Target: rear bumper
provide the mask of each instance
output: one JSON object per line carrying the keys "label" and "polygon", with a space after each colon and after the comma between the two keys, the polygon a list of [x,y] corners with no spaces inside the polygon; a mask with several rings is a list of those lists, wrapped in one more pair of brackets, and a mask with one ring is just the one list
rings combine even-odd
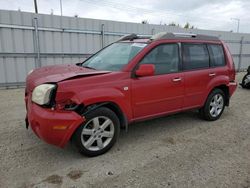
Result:
{"label": "rear bumper", "polygon": [[237,82],[235,81],[231,81],[231,83],[230,81],[228,85],[227,85],[229,89],[229,92],[230,98],[236,90],[237,86]]}
{"label": "rear bumper", "polygon": [[74,132],[80,124],[82,124],[85,120],[85,119],[76,113],[72,111],[58,111],[45,108],[39,106],[26,99],[27,105],[26,103],[27,109],[27,118],[26,118],[28,123],[31,127],[32,129],[39,138],[50,144],[55,145],[60,147],[64,147],[71,137]]}

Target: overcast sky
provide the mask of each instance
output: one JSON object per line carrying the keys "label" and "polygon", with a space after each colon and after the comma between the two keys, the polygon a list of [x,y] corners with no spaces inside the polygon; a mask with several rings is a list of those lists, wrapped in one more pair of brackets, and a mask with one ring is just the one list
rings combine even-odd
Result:
{"label": "overcast sky", "polygon": [[[62,0],[63,8],[63,15],[68,16],[72,16],[76,15],[82,17],[111,20],[131,22],[136,22],[140,23],[142,20],[146,20],[151,24],[167,24],[174,22],[183,25],[187,22],[200,29],[231,31],[237,32],[237,20],[231,20],[231,18],[240,18],[240,32],[245,32],[250,33],[250,0],[140,0],[142,1],[128,0],[119,1],[111,0]],[[0,0],[0,9],[15,10],[21,9],[21,11],[34,12],[34,7],[33,0]],[[60,0],[37,0],[39,13],[49,14],[52,12],[56,15],[60,15]]]}

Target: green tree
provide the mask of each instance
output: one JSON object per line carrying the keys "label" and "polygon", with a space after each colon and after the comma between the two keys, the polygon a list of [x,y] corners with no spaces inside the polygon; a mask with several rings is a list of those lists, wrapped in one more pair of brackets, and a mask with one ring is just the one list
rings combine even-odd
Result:
{"label": "green tree", "polygon": [[194,26],[191,26],[190,23],[187,22],[184,26],[185,29],[194,29]]}
{"label": "green tree", "polygon": [[[183,28],[188,29],[193,29],[196,28],[192,25],[189,25],[191,24],[187,22],[184,26]],[[181,27],[183,27],[181,25],[174,22],[170,22],[168,25],[168,26]]]}
{"label": "green tree", "polygon": [[169,26],[179,26],[179,23],[178,25],[174,22],[172,22],[167,25]]}

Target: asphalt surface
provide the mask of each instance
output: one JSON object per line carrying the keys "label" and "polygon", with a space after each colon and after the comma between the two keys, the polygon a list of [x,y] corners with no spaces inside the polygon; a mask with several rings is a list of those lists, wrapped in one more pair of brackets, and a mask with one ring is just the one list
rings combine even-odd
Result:
{"label": "asphalt surface", "polygon": [[[129,132],[122,131],[118,142],[108,153],[94,158],[90,158],[80,155],[70,143],[64,150],[47,144],[37,138],[31,130],[26,131],[24,121],[25,113],[23,89],[0,90],[0,187],[75,187],[173,187],[230,187],[235,188],[239,187],[246,188],[250,186],[250,90],[244,90],[239,87],[231,100],[230,107],[225,109],[224,113],[218,121],[208,122],[199,118],[196,110],[144,122],[132,124],[129,128]],[[238,80],[242,78],[243,74],[238,74]]]}

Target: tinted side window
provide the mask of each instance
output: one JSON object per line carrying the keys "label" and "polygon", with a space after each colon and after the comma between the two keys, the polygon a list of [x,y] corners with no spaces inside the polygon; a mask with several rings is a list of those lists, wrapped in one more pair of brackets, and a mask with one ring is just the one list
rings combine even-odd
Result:
{"label": "tinted side window", "polygon": [[183,66],[184,70],[190,70],[195,69],[208,68],[209,66],[209,56],[208,51],[206,45],[202,44],[183,44]]}
{"label": "tinted side window", "polygon": [[179,70],[179,54],[178,45],[176,44],[164,44],[156,47],[145,56],[140,63],[141,64],[154,64],[155,66],[155,74],[157,75],[171,73],[180,71]]}
{"label": "tinted side window", "polygon": [[221,45],[210,45],[209,43],[208,47],[210,56],[211,64],[211,66],[215,67],[220,66],[224,66],[225,64],[225,60],[223,48]]}

